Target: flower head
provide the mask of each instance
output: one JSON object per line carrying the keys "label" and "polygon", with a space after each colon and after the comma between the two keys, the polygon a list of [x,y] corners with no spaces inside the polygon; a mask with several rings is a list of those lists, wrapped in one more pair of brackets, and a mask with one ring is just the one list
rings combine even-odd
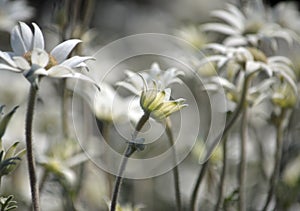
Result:
{"label": "flower head", "polygon": [[87,57],[75,56],[68,58],[69,55],[75,47],[81,41],[77,39],[68,40],[58,45],[50,52],[45,51],[44,37],[39,27],[33,22],[34,31],[32,32],[30,28],[24,23],[20,22],[17,26],[14,27],[11,33],[11,45],[14,52],[4,52],[0,51],[0,59],[3,61],[0,64],[0,69],[21,73],[32,83],[36,86],[41,76],[45,76],[57,78],[76,78],[92,82],[94,83],[94,81],[88,77],[78,72],[74,72],[74,69],[86,66],[85,61],[92,59],[92,57]]}
{"label": "flower head", "polygon": [[[227,36],[223,43],[228,46],[242,46],[249,45],[258,46],[260,42],[267,38],[272,38],[272,44],[274,48],[276,45],[274,38],[281,38],[285,40],[290,44],[292,44],[293,39],[298,39],[296,34],[289,29],[280,26],[280,25],[270,18],[268,17],[273,14],[265,13],[269,11],[258,1],[252,5],[248,5],[244,10],[245,12],[241,11],[235,6],[231,4],[227,4],[226,9],[222,10],[216,10],[211,12],[212,16],[222,21],[221,23],[217,22],[204,24],[202,29],[205,31],[211,31],[219,33]],[[273,10],[268,8],[271,12]]]}
{"label": "flower head", "polygon": [[157,87],[157,88],[162,90],[166,88],[170,85],[174,83],[180,83],[182,82],[180,78],[177,77],[185,74],[181,71],[180,71],[175,68],[170,68],[164,71],[162,70],[158,64],[159,63],[153,63],[150,69],[146,71],[141,72],[138,74],[134,72],[130,71],[126,71],[127,79],[126,81],[118,82],[117,85],[121,86],[127,89],[133,93],[137,95],[140,95],[142,90],[143,90],[144,84],[143,80],[145,80],[147,84],[153,81],[154,81]]}
{"label": "flower head", "polygon": [[140,100],[140,104],[145,113],[146,113],[153,117],[154,119],[161,120],[169,116],[173,113],[182,109],[182,108],[187,106],[187,104],[184,104],[185,100],[186,99],[180,98],[176,100],[170,100],[171,89],[170,88],[159,91],[156,86],[154,81],[154,88],[152,89],[148,89],[148,87],[146,83],[145,84],[144,89],[141,94]]}
{"label": "flower head", "polygon": [[175,68],[170,68],[165,71],[162,71],[157,63],[153,63],[150,70],[139,73],[127,72],[127,76],[129,76],[125,82],[119,82],[118,85],[123,87],[129,90],[140,97],[140,105],[144,112],[159,121],[169,116],[173,113],[187,106],[187,104],[184,104],[185,100],[181,98],[176,100],[170,100],[171,96],[171,89],[167,87],[171,84],[176,83],[181,83],[181,79],[178,78],[179,75],[183,75],[183,72],[179,71]]}

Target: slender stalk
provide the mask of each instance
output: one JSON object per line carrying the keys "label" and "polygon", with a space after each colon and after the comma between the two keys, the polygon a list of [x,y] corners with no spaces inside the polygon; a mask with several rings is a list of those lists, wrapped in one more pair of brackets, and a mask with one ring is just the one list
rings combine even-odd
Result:
{"label": "slender stalk", "polygon": [[[131,142],[129,142],[125,151],[124,152],[123,157],[121,162],[116,180],[114,187],[111,204],[110,211],[115,211],[116,209],[118,198],[119,193],[120,191],[120,187],[123,179],[123,175],[125,170],[128,159],[136,150],[135,143]],[[141,118],[137,124],[134,132],[132,136],[132,137],[133,142],[136,138],[139,132],[147,121],[148,121],[149,117],[149,114],[145,113]]]}
{"label": "slender stalk", "polygon": [[225,180],[227,167],[227,137],[225,137],[223,141],[223,163],[221,175],[219,189],[218,198],[217,203],[215,207],[215,211],[218,211],[220,207],[221,203],[223,199],[224,189]]}
{"label": "slender stalk", "polygon": [[41,193],[43,189],[49,175],[49,171],[48,170],[44,170],[42,175],[41,178],[39,185],[39,193]]}
{"label": "slender stalk", "polygon": [[174,168],[172,169],[173,173],[174,181],[175,193],[177,209],[179,211],[183,210],[182,209],[181,199],[180,186],[179,172],[178,170],[177,161],[176,150],[174,146],[174,139],[171,128],[171,122],[170,118],[167,118],[166,121],[166,134],[167,134],[171,149],[173,158]]}
{"label": "slender stalk", "polygon": [[248,112],[247,105],[245,105],[242,117],[241,128],[241,135],[240,154],[239,174],[238,176],[239,184],[239,193],[238,210],[240,211],[244,211],[246,210],[245,195],[245,187],[246,167],[246,148],[248,132],[248,126],[247,128],[248,120]]}
{"label": "slender stalk", "polygon": [[[230,117],[227,124],[226,124],[224,129],[215,139],[212,144],[213,147],[207,150],[207,153],[210,155],[214,148],[217,144],[221,138],[227,136],[228,133],[238,118],[241,112],[246,101],[247,92],[251,77],[249,76],[245,78],[245,82],[244,82],[240,101],[235,110]],[[190,210],[192,211],[196,211],[196,206],[198,191],[208,165],[209,161],[209,159],[208,159],[202,164],[202,168],[199,171],[197,179],[192,193],[190,205]]]}
{"label": "slender stalk", "polygon": [[26,119],[25,131],[26,141],[26,146],[27,154],[26,152],[27,157],[28,169],[32,199],[32,203],[33,209],[34,211],[38,211],[40,210],[39,199],[39,192],[36,175],[36,166],[33,149],[32,142],[32,130],[34,111],[35,104],[37,92],[37,88],[32,85],[31,85],[29,93],[29,99],[27,108]]}
{"label": "slender stalk", "polygon": [[270,179],[268,195],[266,201],[262,210],[265,211],[266,211],[272,198],[274,194],[276,185],[278,181],[280,165],[281,160],[282,156],[283,141],[284,129],[284,122],[287,111],[284,109],[282,110],[277,122],[275,123],[276,129],[276,150],[274,159],[275,159],[274,169]]}
{"label": "slender stalk", "polygon": [[[104,141],[106,141],[108,144],[110,141],[110,137],[109,132],[110,134],[110,128],[111,124],[108,122],[104,121],[103,124],[102,134]],[[105,172],[105,174],[108,186],[107,189],[108,189],[107,191],[107,195],[110,196],[111,196],[113,187],[113,182],[112,180],[113,178],[111,174],[107,172]],[[107,156],[105,160],[107,163],[108,161]]]}
{"label": "slender stalk", "polygon": [[199,171],[198,175],[197,180],[194,187],[191,198],[190,209],[192,211],[197,211],[196,208],[197,197],[199,188],[200,188],[200,185],[203,179],[206,172],[207,168],[209,164],[209,159],[207,160],[203,163],[202,167]]}
{"label": "slender stalk", "polygon": [[62,116],[62,127],[64,138],[67,139],[69,138],[69,127],[68,123],[69,103],[69,98],[68,91],[66,87],[67,79],[62,79],[61,83],[62,85],[62,92],[61,106]]}

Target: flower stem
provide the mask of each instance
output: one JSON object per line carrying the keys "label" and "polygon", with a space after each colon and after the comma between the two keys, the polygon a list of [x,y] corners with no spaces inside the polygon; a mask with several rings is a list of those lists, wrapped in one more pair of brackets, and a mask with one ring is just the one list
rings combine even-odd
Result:
{"label": "flower stem", "polygon": [[218,198],[217,203],[215,207],[215,211],[218,211],[220,207],[221,203],[223,199],[224,188],[225,180],[227,165],[227,137],[224,137],[223,144],[223,163],[221,175],[219,189]]}
{"label": "flower stem", "polygon": [[274,169],[272,174],[270,180],[268,195],[266,201],[262,210],[265,211],[266,211],[271,201],[272,197],[274,194],[276,185],[278,181],[280,165],[281,160],[282,156],[283,141],[284,129],[284,123],[283,125],[286,115],[286,109],[283,109],[281,112],[280,116],[278,117],[278,121],[275,123],[276,127],[276,145],[275,160]]}
{"label": "flower stem", "polygon": [[32,203],[33,209],[34,211],[38,211],[40,210],[39,199],[39,191],[37,183],[36,172],[36,167],[32,143],[32,130],[33,120],[34,110],[37,92],[37,90],[35,86],[31,85],[29,95],[29,99],[27,108],[26,119],[25,133],[26,137],[26,144],[28,168],[30,183],[31,192],[32,198]]}
{"label": "flower stem", "polygon": [[68,118],[69,106],[68,97],[69,97],[67,88],[66,87],[67,83],[67,79],[62,79],[62,99],[61,103],[62,119],[62,127],[64,138],[67,139],[69,138],[69,133]]}
{"label": "flower stem", "polygon": [[[118,198],[119,193],[120,191],[120,187],[123,179],[123,175],[125,171],[126,165],[128,161],[128,159],[136,150],[135,144],[129,141],[126,149],[124,152],[116,180],[113,191],[111,204],[110,211],[115,211],[116,209]],[[149,117],[149,113],[145,113],[140,119],[136,126],[135,130],[132,136],[132,138],[133,142],[136,138],[139,132],[147,121],[148,121]]]}
{"label": "flower stem", "polygon": [[181,200],[180,185],[179,173],[177,163],[176,151],[174,146],[174,139],[171,128],[171,122],[170,118],[166,118],[166,133],[168,137],[170,145],[172,151],[174,167],[172,170],[173,171],[174,183],[175,190],[176,204],[177,210],[180,211],[182,210]]}
{"label": "flower stem", "polygon": [[244,110],[242,115],[241,130],[241,135],[240,154],[239,174],[238,176],[239,180],[239,193],[238,210],[240,211],[244,211],[246,210],[245,197],[245,186],[246,166],[246,146],[248,131],[248,126],[247,128],[248,120],[248,112],[247,105],[245,105]]}
{"label": "flower stem", "polygon": [[[243,108],[246,101],[247,92],[251,77],[250,76],[246,77],[244,82],[240,101],[235,110],[230,116],[230,118],[226,124],[223,131],[218,135],[212,143],[213,147],[207,150],[207,154],[210,155],[212,152],[214,148],[218,143],[221,138],[227,136],[228,133],[238,118]],[[202,164],[202,168],[199,171],[198,175],[197,180],[193,189],[192,196],[191,195],[190,210],[192,211],[196,211],[196,206],[198,191],[208,165],[209,161],[209,159],[208,159]]]}
{"label": "flower stem", "polygon": [[[109,122],[103,121],[103,125],[102,134],[103,138],[106,143],[110,143],[110,128],[111,124]],[[110,196],[111,196],[113,187],[113,179],[112,175],[108,172],[105,173],[107,184],[107,195]],[[108,162],[107,156],[105,160],[106,162],[107,164]]]}

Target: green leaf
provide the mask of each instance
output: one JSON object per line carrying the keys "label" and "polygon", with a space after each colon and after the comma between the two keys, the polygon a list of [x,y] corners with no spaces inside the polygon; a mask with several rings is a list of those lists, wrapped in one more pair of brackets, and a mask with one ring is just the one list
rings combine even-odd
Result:
{"label": "green leaf", "polygon": [[17,110],[19,106],[15,106],[10,112],[3,117],[0,123],[0,139],[2,138],[6,130],[8,124],[11,118],[15,112]]}

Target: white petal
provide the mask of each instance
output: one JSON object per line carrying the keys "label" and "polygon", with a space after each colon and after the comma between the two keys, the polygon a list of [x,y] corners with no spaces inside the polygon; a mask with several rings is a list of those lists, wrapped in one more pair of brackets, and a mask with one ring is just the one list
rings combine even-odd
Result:
{"label": "white petal", "polygon": [[58,45],[52,50],[50,54],[56,59],[58,63],[60,63],[64,61],[68,56],[77,44],[81,42],[81,40],[75,39],[71,39],[73,40],[68,40]]}
{"label": "white petal", "polygon": [[19,22],[20,27],[21,31],[20,30],[26,50],[26,52],[31,50],[32,48],[33,33],[32,32],[29,26],[26,24],[22,22]]}
{"label": "white petal", "polygon": [[249,61],[247,61],[246,64],[246,75],[248,76],[254,73],[259,70],[260,70],[261,66],[261,64],[257,62]]}
{"label": "white petal", "polygon": [[12,29],[11,34],[11,39],[10,37],[11,46],[13,50],[15,55],[20,56],[24,55],[27,51],[27,50],[24,43],[21,33],[20,29],[20,25],[17,25]]}
{"label": "white petal", "polygon": [[213,43],[205,45],[205,47],[203,48],[207,49],[211,49],[215,51],[219,52],[223,54],[226,53],[226,52],[228,48],[225,46],[221,44],[216,43]]}
{"label": "white petal", "polygon": [[35,75],[39,75],[48,76],[48,71],[43,68],[39,68],[35,70],[34,69],[34,73]]}
{"label": "white petal", "polygon": [[87,57],[75,56],[74,57],[70,57],[72,58],[66,60],[62,63],[61,64],[72,68],[77,67],[83,62],[87,61],[88,60],[92,60],[95,58],[91,57]]}
{"label": "white petal", "polygon": [[58,66],[55,66],[51,68],[47,71],[49,76],[54,77],[63,77],[68,74],[74,74],[73,70],[66,66],[60,65],[56,65]]}
{"label": "white petal", "polygon": [[11,66],[14,67],[16,67],[14,62],[11,58],[10,55],[6,52],[4,52],[0,51],[0,58],[2,59]]}
{"label": "white petal", "polygon": [[34,33],[33,44],[33,48],[45,49],[44,48],[44,38],[42,33],[40,29],[37,24],[33,23],[32,23],[34,27]]}
{"label": "white petal", "polygon": [[243,30],[243,24],[242,20],[238,19],[235,15],[223,10],[215,10],[217,11],[212,11],[211,14],[212,16],[220,19],[226,22],[232,26],[236,28],[241,31]]}
{"label": "white petal", "polygon": [[1,64],[0,62],[0,70],[6,70],[16,72],[22,72],[22,70],[15,68],[5,64]]}
{"label": "white petal", "polygon": [[[84,81],[89,82],[93,84],[100,90],[100,87],[94,80],[87,76],[83,74],[76,72],[74,73],[70,73],[54,75],[51,74],[52,77],[61,78],[68,78],[79,79]],[[59,67],[58,65],[57,67]]]}
{"label": "white petal", "polygon": [[226,5],[228,10],[229,11],[233,14],[242,22],[246,21],[245,20],[245,17],[241,11],[235,6],[232,4],[228,4]]}
{"label": "white petal", "polygon": [[13,59],[16,65],[23,70],[29,70],[30,68],[30,66],[26,59],[25,59],[22,57],[13,57]]}
{"label": "white petal", "polygon": [[135,87],[130,83],[122,81],[118,82],[115,84],[118,86],[120,86],[128,90],[134,94],[136,95],[140,95],[140,91],[142,90],[137,90],[137,88]]}
{"label": "white petal", "polygon": [[212,31],[221,33],[227,35],[235,35],[240,34],[239,30],[236,29],[232,27],[225,24],[219,23],[210,23],[208,24],[204,24],[203,26],[203,30],[206,31]]}
{"label": "white petal", "polygon": [[31,60],[32,64],[38,65],[38,66],[42,67],[46,67],[49,61],[49,57],[48,53],[41,49],[35,49],[32,51]]}

